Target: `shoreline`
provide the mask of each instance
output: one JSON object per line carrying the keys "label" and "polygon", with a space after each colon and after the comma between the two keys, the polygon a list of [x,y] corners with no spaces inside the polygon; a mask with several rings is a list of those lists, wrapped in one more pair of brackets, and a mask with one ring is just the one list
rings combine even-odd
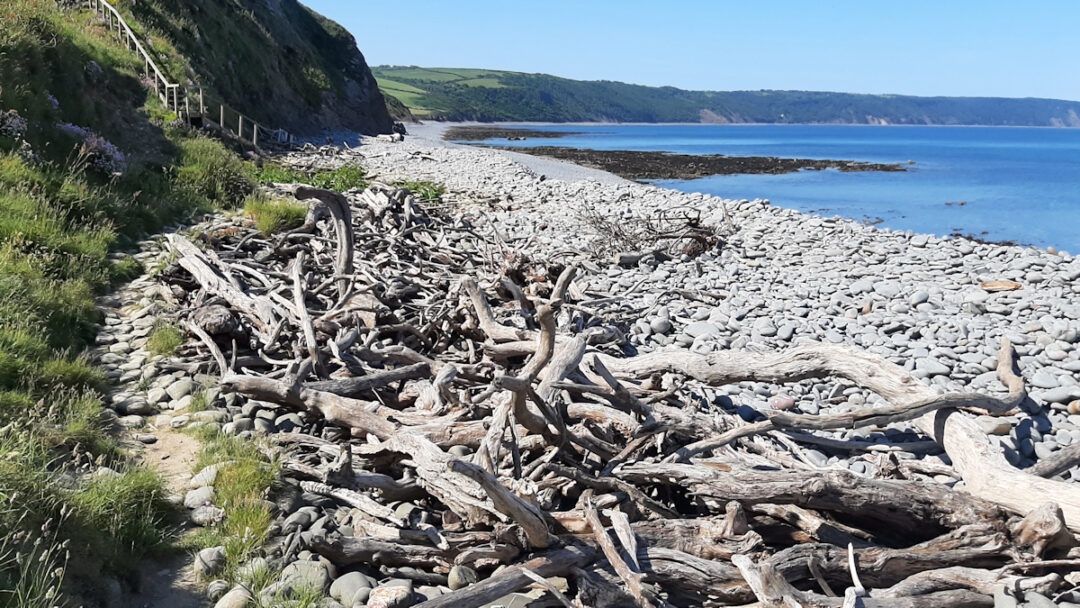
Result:
{"label": "shoreline", "polygon": [[[604,183],[573,172],[565,179],[537,172],[507,152],[411,137],[397,144],[374,139],[335,157],[297,154],[283,160],[321,167],[359,162],[377,181],[435,181],[448,189],[443,204],[492,231],[514,256],[579,264],[578,284],[582,293],[606,303],[601,312],[623,319],[627,353],[648,353],[676,349],[707,353],[743,350],[773,352],[800,345],[825,344],[849,345],[883,357],[940,391],[1005,394],[995,375],[1000,342],[1007,338],[1019,353],[1022,372],[1031,382],[1030,397],[1017,412],[1003,417],[973,417],[1010,463],[1023,469],[1080,439],[1080,268],[1080,258],[1033,247],[982,243],[963,237],[943,237],[866,225],[854,219],[817,216],[771,205],[767,200],[734,200],[625,181]],[[749,421],[772,410],[771,397],[791,397],[803,413],[845,413],[862,406],[887,405],[882,397],[844,382],[807,380],[782,387],[762,382],[742,382],[706,393],[710,401]],[[716,245],[697,257],[669,251],[665,256],[618,255],[632,250],[602,246],[611,232],[628,231],[686,213],[717,237]],[[872,435],[849,430],[825,431],[828,440],[890,441],[898,437],[922,438],[910,422],[888,424]],[[840,467],[865,475],[867,463],[852,455],[814,448],[814,467]],[[1080,481],[1080,466],[1064,476]]]}
{"label": "shoreline", "polygon": [[[222,268],[270,278],[248,282],[228,318],[252,328],[243,358],[260,372],[225,375],[212,413],[223,434],[246,436],[287,432],[293,465],[282,468],[282,486],[300,486],[275,518],[270,546],[285,547],[300,537],[319,562],[291,550],[281,555],[279,580],[256,593],[265,600],[313,568],[323,590],[340,600],[345,584],[361,578],[368,598],[398,594],[444,605],[475,596],[461,587],[500,581],[491,564],[439,573],[430,561],[374,579],[343,570],[359,563],[339,547],[372,542],[365,514],[376,513],[381,531],[411,530],[416,520],[453,533],[479,503],[490,514],[501,512],[487,497],[527,498],[541,512],[567,514],[585,487],[549,499],[501,482],[517,462],[544,464],[556,438],[517,419],[501,377],[540,383],[534,402],[560,406],[548,415],[581,437],[597,438],[568,454],[590,477],[614,476],[644,492],[658,484],[683,488],[695,478],[640,475],[664,459],[683,455],[682,469],[806,484],[834,483],[837,496],[868,487],[897,489],[875,503],[818,502],[788,484],[774,491],[784,504],[853,517],[872,544],[902,549],[916,542],[964,539],[969,522],[1008,522],[1007,509],[1024,515],[1061,496],[1067,525],[1077,529],[1080,467],[1059,464],[1080,445],[1079,259],[1038,250],[878,229],[845,219],[810,216],[755,200],[731,200],[628,182],[569,181],[540,175],[501,151],[465,146],[441,146],[410,138],[400,143],[374,139],[355,149],[325,147],[286,154],[279,161],[306,170],[359,164],[375,182],[363,190],[301,192],[291,183],[266,188],[279,197],[315,195],[335,221],[313,221],[312,236],[285,250],[240,215],[211,217],[201,229],[214,256],[187,242],[187,268],[206,257]],[[662,492],[644,506],[688,526],[721,518],[733,490],[722,486],[688,511]],[[988,417],[953,409],[920,411],[917,418],[889,414],[883,407],[935,403],[942,392],[1001,399],[1011,411]],[[235,288],[212,270],[191,280],[181,274],[158,275],[186,303],[220,305]],[[467,503],[456,498],[468,471],[479,470],[489,436],[503,443],[501,424],[514,424],[517,456],[496,452],[491,479]],[[579,388],[546,388],[560,378],[587,384],[606,367],[644,412],[578,396]],[[860,422],[789,427],[719,445],[717,439],[784,412]],[[776,555],[792,545],[826,540],[768,533],[769,523],[747,518],[750,540]],[[387,481],[358,508],[353,458]],[[981,464],[1035,490],[1020,498],[980,482]],[[288,323],[290,302],[299,313],[286,333],[261,324],[245,298],[263,303]],[[194,358],[228,371],[229,361],[208,335]],[[497,538],[499,519],[487,518],[468,529],[490,547]],[[205,485],[183,496],[194,521],[204,510]],[[920,496],[978,507],[927,513]],[[1021,388],[1005,372],[998,381],[999,353],[1026,376]],[[547,542],[548,524],[539,522],[523,544]],[[561,467],[546,469],[544,481],[575,481]],[[673,580],[656,588],[677,599],[683,581]],[[609,471],[594,447],[623,460]],[[278,345],[279,359],[265,358],[260,342]],[[222,326],[217,331],[237,356],[237,340]],[[184,310],[193,329],[202,315],[191,305]],[[893,533],[898,521],[914,530],[905,537]],[[311,383],[319,360],[330,369]],[[540,330],[530,333],[527,319],[535,313]],[[518,563],[524,552],[514,552],[501,566]],[[702,595],[672,604],[703,605]],[[446,187],[431,197],[426,180]],[[279,297],[291,282],[295,300]],[[338,228],[342,215],[355,232]]]}
{"label": "shoreline", "polygon": [[915,128],[919,127],[938,128],[977,128],[1000,129],[1038,129],[1067,130],[1080,129],[1080,127],[1021,125],[929,124],[882,124],[860,123],[715,123],[689,122],[658,122],[654,123],[640,122],[553,122],[531,121],[522,122],[504,121],[489,122],[467,121],[461,122],[428,120],[427,122],[405,123],[407,129],[417,126],[437,125],[458,126],[488,126],[519,127],[582,126],[729,126],[752,127],[789,126],[871,127],[896,127]]}

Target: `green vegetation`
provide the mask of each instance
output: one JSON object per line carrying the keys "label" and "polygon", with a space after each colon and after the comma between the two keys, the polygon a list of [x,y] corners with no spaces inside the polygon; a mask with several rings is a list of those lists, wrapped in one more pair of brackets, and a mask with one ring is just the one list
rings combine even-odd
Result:
{"label": "green vegetation", "polygon": [[170,356],[175,354],[184,341],[184,337],[181,331],[173,325],[159,321],[157,321],[148,336],[146,348],[154,355]]}
{"label": "green vegetation", "polygon": [[346,191],[354,188],[363,189],[367,187],[369,182],[366,178],[366,171],[357,165],[345,165],[337,169],[317,173],[312,176],[309,183],[315,187],[339,191]]}
{"label": "green vegetation", "polygon": [[358,165],[344,165],[336,169],[316,172],[303,172],[274,163],[266,163],[254,174],[259,181],[265,183],[301,183],[320,188],[344,191],[354,188],[365,189],[370,182],[366,177],[366,171]]}
{"label": "green vegetation", "polygon": [[245,2],[222,2],[218,0],[187,0],[183,3],[166,0],[120,0],[121,9],[135,17],[141,38],[150,40],[155,51],[164,52],[166,70],[174,81],[203,83],[207,104],[214,108],[222,101],[267,127],[314,131],[329,127],[355,130],[367,133],[389,133],[392,123],[380,94],[369,84],[371,76],[354,38],[345,29],[294,0],[278,0],[266,6]]}
{"label": "green vegetation", "polygon": [[669,87],[652,87],[609,81],[579,81],[542,74],[472,69],[377,66],[372,69],[385,96],[395,98],[417,117],[441,120],[581,122],[649,122],[922,124],[1045,126],[1080,126],[1080,102],[1040,99],[922,97],[797,91],[690,91]]}
{"label": "green vegetation", "polygon": [[[157,474],[132,464],[103,427],[102,404],[103,376],[81,352],[92,343],[99,317],[93,300],[111,285],[137,276],[143,269],[134,259],[112,264],[109,257],[141,236],[176,220],[216,208],[236,207],[254,190],[254,169],[219,143],[171,126],[171,117],[139,81],[143,61],[118,43],[84,11],[64,11],[52,0],[12,0],[4,4],[4,25],[0,32],[0,154],[0,429],[0,581],[0,606],[61,606],[70,587],[91,595],[105,577],[129,575],[140,564],[139,556],[161,548],[170,539],[164,520],[171,512]],[[150,349],[160,353],[174,352],[183,338],[175,327],[161,326],[152,331]],[[164,38],[151,41],[167,69],[184,69],[182,57]],[[88,475],[88,462],[108,466]]]}
{"label": "green vegetation", "polygon": [[282,199],[274,199],[261,195],[254,195],[248,198],[244,206],[244,212],[255,222],[256,228],[268,235],[300,226],[306,217],[307,207],[298,203]]}
{"label": "green vegetation", "polygon": [[224,546],[226,555],[226,565],[223,577],[232,582],[245,582],[257,590],[274,580],[263,572],[246,572],[241,568],[267,539],[269,528],[273,518],[266,500],[277,477],[280,466],[277,462],[268,461],[255,442],[224,435],[217,430],[201,433],[200,437],[204,443],[194,468],[196,472],[209,465],[220,464],[214,486],[217,496],[214,502],[226,512],[220,525],[202,529],[186,541],[194,548]]}
{"label": "green vegetation", "polygon": [[210,202],[221,206],[232,207],[240,205],[254,190],[253,175],[250,167],[216,141],[204,138],[188,138],[180,143],[180,162],[175,179],[177,184]]}
{"label": "green vegetation", "polygon": [[405,181],[396,185],[407,189],[420,199],[426,202],[436,201],[446,194],[446,188],[441,184],[428,181]]}
{"label": "green vegetation", "polygon": [[[3,550],[21,554],[23,561],[31,556],[54,561],[49,571],[66,565],[67,577],[86,581],[107,572],[130,572],[133,566],[130,557],[132,551],[143,552],[156,548],[162,543],[162,522],[169,512],[161,482],[156,474],[145,469],[125,466],[114,452],[101,452],[101,456],[114,461],[118,472],[107,470],[88,476],[77,470],[75,462],[57,465],[56,447],[81,444],[80,437],[94,438],[100,431],[97,419],[89,420],[89,401],[81,396],[68,396],[52,400],[49,412],[0,436],[0,450],[5,456],[0,462],[0,529],[7,534],[0,544],[0,579],[24,576],[17,566],[5,562]],[[51,530],[53,549],[31,543],[43,529]],[[56,546],[65,541],[70,543],[62,548],[65,554],[69,551],[79,559],[61,559]],[[28,536],[27,542],[18,542],[19,531]],[[34,580],[44,581],[44,573],[35,573]],[[51,549],[53,554],[44,558],[40,556]],[[101,450],[103,446],[83,446]]]}

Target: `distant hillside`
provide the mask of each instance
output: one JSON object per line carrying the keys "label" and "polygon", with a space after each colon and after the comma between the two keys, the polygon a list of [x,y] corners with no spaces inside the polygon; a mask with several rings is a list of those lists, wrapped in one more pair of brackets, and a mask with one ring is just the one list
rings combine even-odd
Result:
{"label": "distant hillside", "polygon": [[130,11],[151,42],[163,38],[183,55],[186,71],[169,75],[199,83],[233,107],[268,126],[305,134],[337,129],[352,130],[370,134],[391,132],[392,122],[387,107],[354,37],[339,25],[294,0],[186,0],[180,3],[169,0],[123,0],[120,4],[124,11]]}
{"label": "distant hillside", "polygon": [[1029,98],[925,97],[796,91],[691,91],[670,87],[651,87],[611,81],[579,81],[549,75],[474,69],[377,66],[372,69],[385,96],[397,98],[417,118],[460,121],[631,122],[782,123],[1033,126],[1080,127],[1080,102]]}

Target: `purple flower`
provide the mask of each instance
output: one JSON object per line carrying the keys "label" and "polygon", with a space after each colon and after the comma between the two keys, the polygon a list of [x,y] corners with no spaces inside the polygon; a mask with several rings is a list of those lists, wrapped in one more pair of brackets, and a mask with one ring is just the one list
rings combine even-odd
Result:
{"label": "purple flower", "polygon": [[28,127],[28,122],[26,118],[22,117],[14,110],[9,110],[8,112],[0,114],[0,136],[9,137],[19,139],[24,135]]}
{"label": "purple flower", "polygon": [[123,171],[126,166],[126,157],[116,146],[103,137],[84,127],[67,123],[57,123],[57,129],[82,142],[82,152],[88,156],[88,166],[100,172],[109,174]]}

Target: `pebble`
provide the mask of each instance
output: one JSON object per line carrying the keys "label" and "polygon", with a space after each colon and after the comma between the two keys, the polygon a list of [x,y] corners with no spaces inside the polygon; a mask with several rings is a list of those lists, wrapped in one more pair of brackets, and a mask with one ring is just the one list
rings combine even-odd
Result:
{"label": "pebble", "polygon": [[193,571],[197,578],[201,580],[214,576],[220,572],[225,563],[226,557],[225,548],[222,546],[218,546],[204,549],[198,552],[193,563]]}
{"label": "pebble", "polygon": [[202,469],[189,480],[187,487],[192,490],[208,486],[212,486],[216,479],[218,474],[219,464],[211,464]]}
{"label": "pebble", "polygon": [[1045,370],[1040,370],[1034,374],[1029,381],[1031,385],[1039,388],[1050,389],[1057,388],[1060,384],[1057,377]]}
{"label": "pebble", "polygon": [[785,411],[794,408],[796,404],[795,399],[784,395],[776,395],[770,399],[769,404],[772,408]]}
{"label": "pebble", "polygon": [[191,512],[190,517],[191,521],[198,526],[205,527],[213,525],[221,519],[224,514],[222,509],[209,505],[205,505],[196,508]]}
{"label": "pebble", "polygon": [[245,608],[249,606],[254,599],[244,587],[238,585],[231,590],[215,603],[214,608]]}
{"label": "pebble", "polygon": [[189,509],[193,509],[212,502],[215,496],[215,492],[213,486],[204,486],[188,491],[185,495],[183,505]]}
{"label": "pebble", "polygon": [[372,590],[367,600],[367,608],[407,608],[415,603],[413,596],[413,590],[411,581],[405,581],[404,584],[396,584],[392,581]]}
{"label": "pebble", "polygon": [[934,359],[922,358],[916,361],[916,369],[925,372],[927,376],[942,375],[947,375],[952,371],[950,367]]}
{"label": "pebble", "polygon": [[451,590],[456,590],[478,582],[479,578],[477,573],[473,568],[466,566],[459,565],[452,567],[448,575],[448,585]]}
{"label": "pebble", "polygon": [[672,323],[666,318],[655,318],[649,325],[651,331],[660,334],[666,334],[672,330]]}
{"label": "pebble", "polygon": [[281,581],[290,584],[294,587],[305,587],[325,591],[330,582],[331,577],[326,565],[317,561],[297,561],[290,564],[283,569],[280,576]]}
{"label": "pebble", "polygon": [[348,606],[351,606],[357,603],[355,598],[359,590],[364,589],[370,590],[374,585],[372,580],[361,572],[351,572],[338,577],[331,585],[329,591],[330,596]]}
{"label": "pebble", "polygon": [[188,379],[183,379],[175,382],[170,385],[165,390],[168,396],[174,400],[178,400],[192,393],[194,386],[194,382]]}

